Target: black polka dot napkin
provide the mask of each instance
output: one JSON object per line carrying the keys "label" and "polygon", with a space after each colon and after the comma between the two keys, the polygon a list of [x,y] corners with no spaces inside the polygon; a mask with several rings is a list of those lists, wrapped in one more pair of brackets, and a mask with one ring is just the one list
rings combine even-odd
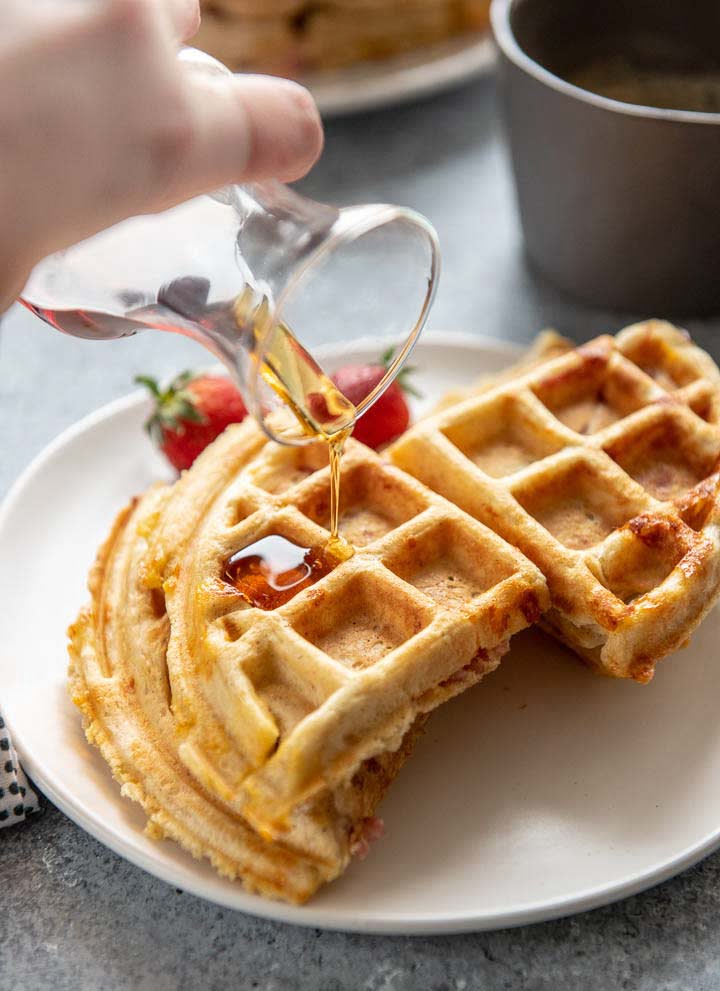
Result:
{"label": "black polka dot napkin", "polygon": [[38,811],[39,805],[37,797],[30,786],[20,765],[7,728],[0,713],[0,828],[12,825],[22,821],[31,813]]}

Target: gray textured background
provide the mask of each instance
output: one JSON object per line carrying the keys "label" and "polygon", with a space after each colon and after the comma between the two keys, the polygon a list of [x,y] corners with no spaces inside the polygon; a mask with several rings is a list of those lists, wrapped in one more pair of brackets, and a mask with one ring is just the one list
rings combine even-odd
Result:
{"label": "gray textured background", "polygon": [[[567,920],[489,934],[428,938],[350,936],[273,924],[217,908],[167,886],[109,852],[44,801],[44,814],[26,824],[0,833],[0,875],[4,901],[0,916],[0,991],[12,988],[95,991],[247,988],[388,991],[469,991],[473,989],[567,989],[647,991],[720,988],[720,854],[656,889],[613,906]],[[425,103],[329,124],[325,157],[302,187],[313,196],[335,202],[392,201],[413,206],[429,216],[438,229],[443,249],[444,276],[430,324],[434,329],[455,328],[524,342],[550,323],[577,340],[619,328],[639,315],[602,312],[573,303],[535,280],[525,267],[491,81],[486,79]],[[191,363],[204,363],[205,355],[188,341],[150,334],[112,344],[95,345],[63,338],[16,308],[4,322],[0,348],[0,421],[5,425],[0,480],[2,493],[36,452],[69,423],[128,389],[137,371],[167,375]],[[700,343],[720,358],[719,322],[683,321]]]}

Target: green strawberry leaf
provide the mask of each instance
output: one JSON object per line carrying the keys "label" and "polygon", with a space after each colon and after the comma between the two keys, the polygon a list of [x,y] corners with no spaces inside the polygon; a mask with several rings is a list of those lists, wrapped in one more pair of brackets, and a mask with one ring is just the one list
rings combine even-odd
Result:
{"label": "green strawberry leaf", "polygon": [[176,376],[164,390],[159,386],[156,380],[148,376],[139,375],[135,377],[135,383],[146,386],[155,402],[154,411],[145,423],[145,429],[158,446],[162,445],[166,432],[180,434],[185,433],[185,423],[204,423],[207,419],[197,405],[193,394],[187,387],[196,377],[192,371],[185,371]]}
{"label": "green strawberry leaf", "polygon": [[[398,374],[395,380],[403,391],[407,394],[419,399],[423,399],[423,394],[409,381],[409,377],[416,373],[416,368],[413,366],[404,366]],[[392,346],[383,353],[381,360],[382,367],[388,369],[393,361],[396,351],[396,347]]]}

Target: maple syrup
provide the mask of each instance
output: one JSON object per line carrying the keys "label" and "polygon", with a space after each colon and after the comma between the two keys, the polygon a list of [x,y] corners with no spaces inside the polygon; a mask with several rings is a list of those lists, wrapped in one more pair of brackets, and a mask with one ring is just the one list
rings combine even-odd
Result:
{"label": "maple syrup", "polygon": [[330,539],[327,547],[336,554],[347,558],[347,549],[349,545],[339,535],[340,503],[340,464],[344,446],[352,428],[348,428],[347,430],[339,434],[332,435],[328,440],[330,476]]}
{"label": "maple syrup", "polygon": [[[260,376],[289,408],[284,411],[277,411],[272,427],[282,433],[284,428],[289,434],[299,428],[304,435],[330,435],[351,425],[356,417],[356,409],[339,390],[284,322],[279,322],[268,329],[271,313],[268,298],[257,294],[248,286],[236,298],[232,306],[234,321],[239,332],[252,337],[251,355]],[[283,412],[293,414],[290,418],[283,419]]]}
{"label": "maple syrup", "polygon": [[235,552],[227,561],[225,567],[225,579],[253,606],[266,610],[271,610],[283,605],[298,593],[330,572],[339,562],[329,551],[299,545],[279,534],[270,534]]}
{"label": "maple syrup", "polygon": [[[303,434],[325,442],[328,446],[330,473],[330,549],[347,558],[347,550],[339,536],[340,462],[345,443],[352,431],[357,414],[356,408],[341,392],[297,339],[285,323],[280,322],[271,330],[262,350],[258,374],[283,401],[284,408],[272,415],[273,432],[280,437],[286,430],[290,435],[299,428]],[[267,320],[267,299],[253,306],[253,299],[246,290],[235,302],[235,317],[238,323],[252,326],[258,343],[258,330]]]}
{"label": "maple syrup", "polygon": [[[342,542],[339,536],[340,474],[340,463],[345,443],[352,431],[356,414],[355,408],[334,385],[284,325],[279,325],[275,333],[272,350],[266,353],[260,371],[261,376],[285,402],[285,413],[291,413],[305,434],[326,443],[328,447],[330,474],[330,547],[337,550]],[[277,421],[273,426],[277,429]]]}

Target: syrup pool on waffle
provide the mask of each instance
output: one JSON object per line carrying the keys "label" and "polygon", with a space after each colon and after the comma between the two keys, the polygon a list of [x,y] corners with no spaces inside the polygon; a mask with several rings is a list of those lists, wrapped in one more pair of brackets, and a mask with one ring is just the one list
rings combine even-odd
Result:
{"label": "syrup pool on waffle", "polygon": [[338,562],[328,553],[322,549],[302,546],[279,534],[270,534],[235,552],[228,560],[225,567],[225,577],[251,605],[266,610],[275,609],[289,601],[292,597],[330,572]]}

